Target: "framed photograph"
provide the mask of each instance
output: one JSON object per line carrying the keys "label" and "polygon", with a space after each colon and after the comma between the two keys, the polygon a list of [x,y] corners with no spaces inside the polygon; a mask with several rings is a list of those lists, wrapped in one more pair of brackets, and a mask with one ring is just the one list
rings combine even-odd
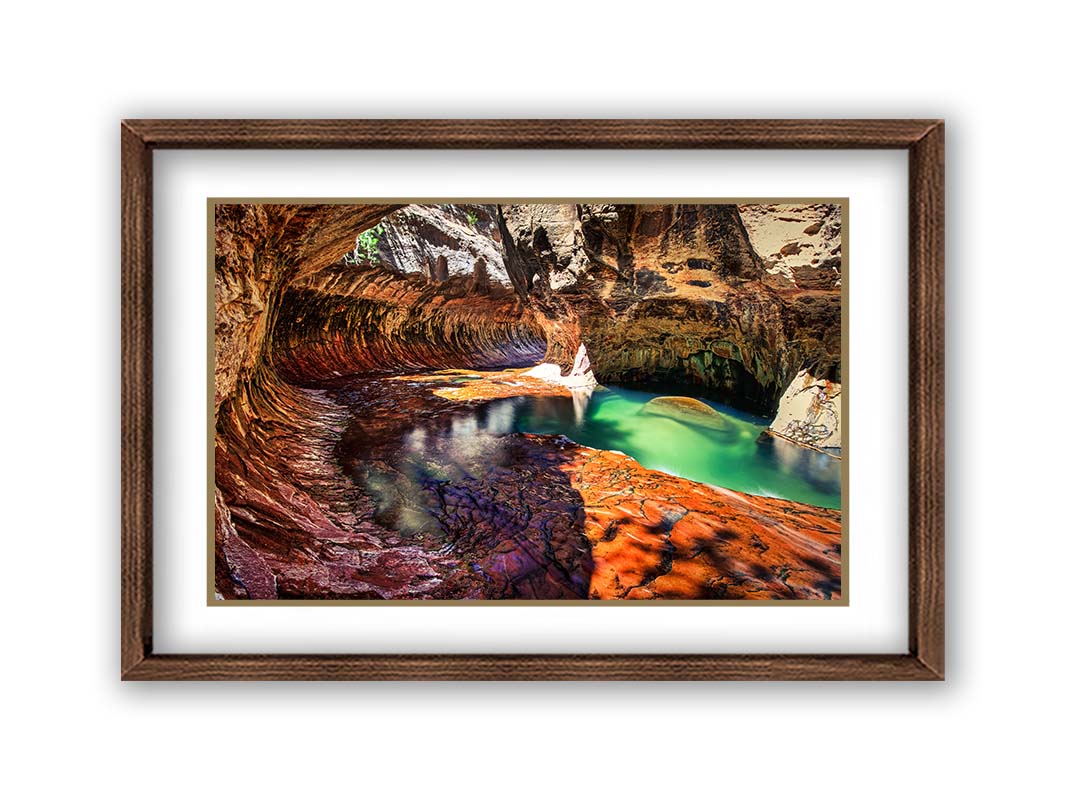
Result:
{"label": "framed photograph", "polygon": [[935,120],[129,120],[122,122],[122,678],[141,680],[782,680],[940,680],[944,678],[943,405],[944,129]]}

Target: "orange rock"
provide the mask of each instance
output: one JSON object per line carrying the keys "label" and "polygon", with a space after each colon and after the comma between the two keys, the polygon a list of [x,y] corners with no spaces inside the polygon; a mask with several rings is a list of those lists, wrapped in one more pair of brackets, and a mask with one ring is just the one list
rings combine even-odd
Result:
{"label": "orange rock", "polygon": [[[590,596],[605,599],[831,599],[840,598],[840,512],[781,500],[752,496],[711,487],[644,468],[626,456],[574,446],[581,454],[563,467],[587,504],[586,535],[593,544],[594,570],[590,583]],[[627,499],[612,503],[610,495],[628,487],[632,493]]]}

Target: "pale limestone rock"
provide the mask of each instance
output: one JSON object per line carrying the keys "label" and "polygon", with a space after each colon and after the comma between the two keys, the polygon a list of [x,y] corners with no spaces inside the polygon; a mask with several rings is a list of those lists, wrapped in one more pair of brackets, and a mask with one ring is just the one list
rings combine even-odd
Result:
{"label": "pale limestone rock", "polygon": [[548,362],[539,364],[521,374],[525,376],[539,379],[559,384],[562,380],[562,375],[561,366]]}
{"label": "pale limestone rock", "polygon": [[815,380],[807,371],[801,371],[790,384],[780,400],[777,414],[770,427],[771,432],[785,439],[821,450],[841,449],[842,438],[841,385],[827,380]]}
{"label": "pale limestone rock", "polygon": [[580,344],[573,363],[571,373],[563,377],[561,366],[551,363],[541,363],[523,373],[525,375],[565,386],[574,389],[595,388],[598,384],[592,371],[584,343]]}
{"label": "pale limestone rock", "polygon": [[738,207],[752,246],[763,260],[768,273],[779,275],[803,288],[832,288],[839,285],[841,256],[842,207],[837,204],[746,204]]}

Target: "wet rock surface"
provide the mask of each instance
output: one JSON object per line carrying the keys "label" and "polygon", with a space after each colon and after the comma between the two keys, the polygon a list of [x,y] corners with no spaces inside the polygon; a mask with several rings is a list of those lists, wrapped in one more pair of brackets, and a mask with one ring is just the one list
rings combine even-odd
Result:
{"label": "wet rock surface", "polygon": [[839,511],[733,492],[642,468],[637,462],[621,454],[584,448],[570,469],[585,504],[587,536],[593,546],[595,569],[588,596],[603,599],[790,599],[823,600],[841,597],[841,532]]}

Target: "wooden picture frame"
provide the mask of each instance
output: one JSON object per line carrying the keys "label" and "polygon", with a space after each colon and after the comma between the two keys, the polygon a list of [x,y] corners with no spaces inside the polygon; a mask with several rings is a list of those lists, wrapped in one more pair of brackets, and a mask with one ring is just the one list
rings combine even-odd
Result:
{"label": "wooden picture frame", "polygon": [[[121,677],[127,680],[943,680],[945,668],[944,581],[944,125],[940,120],[127,120],[121,123],[122,416],[121,551]],[[474,148],[907,149],[909,170],[909,641],[907,654],[819,655],[627,655],[611,654],[581,655],[173,655],[152,651],[152,420],[152,157],[155,149]]]}

